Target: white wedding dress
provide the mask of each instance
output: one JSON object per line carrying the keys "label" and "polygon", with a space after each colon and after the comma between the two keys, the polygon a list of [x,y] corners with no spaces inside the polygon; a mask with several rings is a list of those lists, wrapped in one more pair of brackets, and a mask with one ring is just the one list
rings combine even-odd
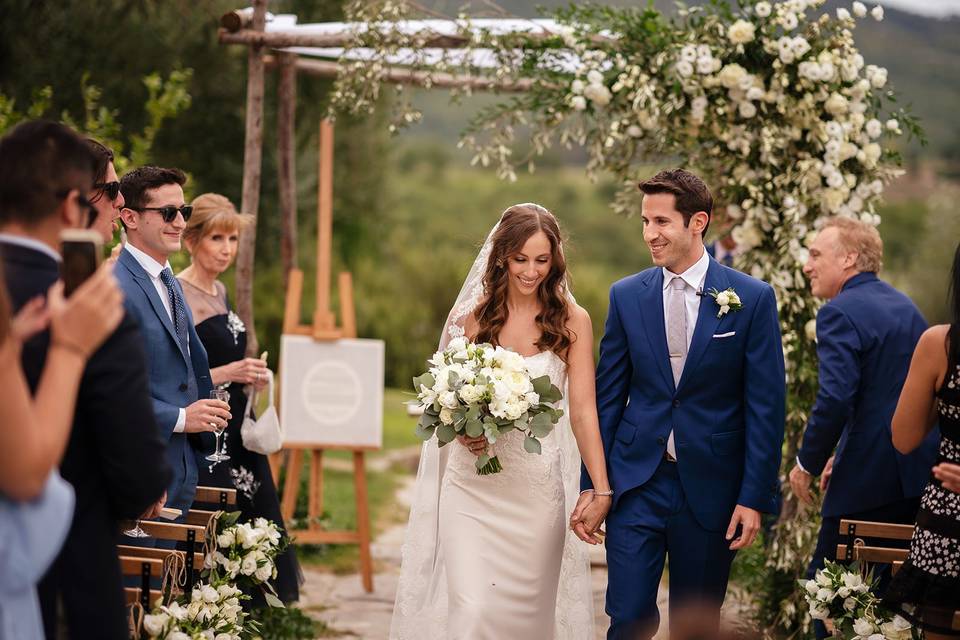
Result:
{"label": "white wedding dress", "polygon": [[[500,473],[482,476],[476,474],[475,456],[456,440],[440,449],[434,438],[423,444],[407,532],[402,550],[402,564],[390,635],[391,640],[583,640],[593,638],[593,601],[587,544],[579,540],[566,524],[579,496],[580,459],[564,399],[561,405],[565,412],[551,434],[541,439],[542,455],[526,453],[521,432],[511,430],[491,446],[504,468]],[[475,307],[479,294],[476,275],[483,273],[490,246],[489,236],[444,327],[441,349],[452,336],[463,335],[462,318]],[[532,378],[547,374],[567,397],[567,366],[555,353],[546,351],[524,359]]]}

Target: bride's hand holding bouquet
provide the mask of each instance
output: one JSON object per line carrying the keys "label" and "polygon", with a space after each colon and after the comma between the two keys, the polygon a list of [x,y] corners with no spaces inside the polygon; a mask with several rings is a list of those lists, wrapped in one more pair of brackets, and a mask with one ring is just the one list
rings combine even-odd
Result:
{"label": "bride's hand holding bouquet", "polygon": [[476,464],[478,474],[485,475],[499,472],[502,467],[496,455],[490,456],[489,446],[495,443],[498,437],[516,429],[526,434],[523,446],[528,453],[540,454],[541,448],[540,438],[548,436],[563,414],[563,410],[552,407],[564,396],[547,375],[532,379],[522,356],[510,350],[485,344],[473,344],[463,337],[457,337],[430,358],[428,371],[413,380],[418,399],[413,403],[423,410],[416,431],[417,436],[425,441],[435,436],[440,448],[457,438],[478,456]]}

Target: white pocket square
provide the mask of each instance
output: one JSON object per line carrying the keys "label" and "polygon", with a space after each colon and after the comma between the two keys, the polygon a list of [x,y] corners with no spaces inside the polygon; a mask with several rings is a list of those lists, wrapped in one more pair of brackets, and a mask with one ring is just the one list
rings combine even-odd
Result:
{"label": "white pocket square", "polygon": [[735,335],[737,333],[734,331],[733,331],[721,334],[714,334],[711,338],[718,339],[719,339],[731,337]]}

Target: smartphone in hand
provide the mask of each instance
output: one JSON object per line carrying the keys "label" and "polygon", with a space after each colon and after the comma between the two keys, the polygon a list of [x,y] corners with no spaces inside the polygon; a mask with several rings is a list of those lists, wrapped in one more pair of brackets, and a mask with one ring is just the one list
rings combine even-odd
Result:
{"label": "smartphone in hand", "polygon": [[84,229],[66,229],[61,234],[61,253],[63,260],[61,268],[61,273],[64,284],[64,293],[67,297],[97,270],[102,258],[102,237],[95,231]]}

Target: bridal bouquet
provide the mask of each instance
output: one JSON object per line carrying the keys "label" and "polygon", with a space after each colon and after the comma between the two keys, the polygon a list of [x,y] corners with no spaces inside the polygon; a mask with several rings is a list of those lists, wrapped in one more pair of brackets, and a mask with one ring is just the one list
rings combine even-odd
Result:
{"label": "bridal bouquet", "polygon": [[269,582],[277,576],[275,560],[290,541],[283,537],[277,525],[261,517],[251,522],[236,524],[241,512],[222,513],[217,520],[215,537],[208,543],[209,549],[204,561],[205,573],[213,582],[227,581],[244,585],[262,587],[267,604],[277,607],[284,607]]}
{"label": "bridal bouquet", "polygon": [[[531,379],[522,356],[510,350],[485,344],[473,344],[461,336],[451,341],[447,348],[434,354],[429,361],[429,370],[413,380],[418,399],[414,404],[421,407],[423,411],[416,429],[417,436],[425,442],[435,435],[441,448],[460,435],[475,437],[484,436],[488,444],[494,444],[498,437],[514,429],[526,434],[523,446],[528,453],[541,454],[541,444],[539,439],[549,435],[563,414],[562,410],[550,406],[562,399],[562,393],[546,375]],[[485,453],[476,460],[477,474],[486,475],[501,471],[502,467],[496,456]]]}
{"label": "bridal bouquet", "polygon": [[911,640],[920,638],[919,632],[909,621],[898,615],[892,615],[883,609],[879,600],[871,589],[868,577],[865,581],[855,563],[850,570],[826,559],[824,568],[817,572],[814,579],[799,581],[809,608],[810,616],[815,619],[832,621],[834,627],[841,637],[856,640]]}

